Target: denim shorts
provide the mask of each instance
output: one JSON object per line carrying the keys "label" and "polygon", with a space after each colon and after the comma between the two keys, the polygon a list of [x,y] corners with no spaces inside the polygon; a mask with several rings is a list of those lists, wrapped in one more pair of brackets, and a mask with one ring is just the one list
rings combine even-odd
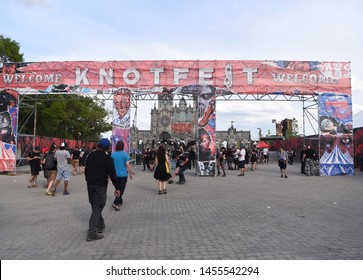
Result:
{"label": "denim shorts", "polygon": [[70,177],[70,173],[69,170],[62,170],[57,172],[57,176],[56,179],[58,180],[60,180],[65,179],[63,180],[68,181]]}

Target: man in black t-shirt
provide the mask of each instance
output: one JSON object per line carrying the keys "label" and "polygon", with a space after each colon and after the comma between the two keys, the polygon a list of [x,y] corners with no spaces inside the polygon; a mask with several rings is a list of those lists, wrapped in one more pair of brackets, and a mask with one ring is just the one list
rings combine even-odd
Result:
{"label": "man in black t-shirt", "polygon": [[150,150],[148,147],[145,151],[145,148],[142,152],[143,156],[143,171],[147,170],[146,169],[146,166],[148,170],[150,170],[149,159],[150,154]]}
{"label": "man in black t-shirt", "polygon": [[86,161],[85,172],[85,178],[87,182],[88,197],[91,205],[92,211],[89,221],[89,228],[87,232],[87,241],[92,241],[102,239],[103,237],[102,233],[105,227],[105,223],[102,216],[102,212],[107,200],[107,191],[108,179],[110,178],[115,190],[114,194],[118,197],[120,196],[120,190],[117,190],[118,186],[118,180],[117,178],[113,159],[106,153],[110,150],[111,142],[107,139],[102,139],[99,143],[97,151],[90,153]]}
{"label": "man in black t-shirt", "polygon": [[177,152],[176,157],[176,169],[174,175],[179,175],[179,181],[175,183],[178,184],[185,184],[186,180],[185,179],[184,171],[189,168],[189,163],[188,165],[189,160],[185,155],[180,152]]}
{"label": "man in black t-shirt", "polygon": [[29,162],[31,174],[28,185],[28,188],[37,187],[36,183],[37,181],[37,177],[39,174],[41,168],[40,167],[41,158],[40,149],[39,147],[35,147],[33,151],[32,151],[28,154],[27,161]]}

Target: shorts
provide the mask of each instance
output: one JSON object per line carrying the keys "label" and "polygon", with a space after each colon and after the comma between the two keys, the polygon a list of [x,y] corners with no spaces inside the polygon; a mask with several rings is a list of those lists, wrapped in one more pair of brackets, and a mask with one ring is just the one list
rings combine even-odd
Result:
{"label": "shorts", "polygon": [[31,171],[31,175],[35,176],[33,175],[39,175],[40,167],[36,166],[35,167],[31,167],[30,169]]}
{"label": "shorts", "polygon": [[243,160],[244,161],[239,161],[238,164],[238,168],[245,168],[245,161]]}
{"label": "shorts", "polygon": [[57,174],[57,170],[48,170],[48,178],[50,181],[54,181],[56,178]]}
{"label": "shorts", "polygon": [[69,170],[60,170],[62,171],[58,171],[56,177],[57,180],[60,180],[65,179],[63,180],[68,181],[70,177],[70,173]]}
{"label": "shorts", "polygon": [[279,159],[278,164],[281,170],[282,169],[286,169],[287,166],[284,160],[280,160]]}

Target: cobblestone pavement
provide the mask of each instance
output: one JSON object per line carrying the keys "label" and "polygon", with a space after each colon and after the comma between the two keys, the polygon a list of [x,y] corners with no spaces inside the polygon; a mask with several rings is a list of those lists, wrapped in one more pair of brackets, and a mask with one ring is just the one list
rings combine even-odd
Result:
{"label": "cobblestone pavement", "polygon": [[355,176],[324,177],[307,177],[299,173],[299,165],[288,166],[288,178],[280,178],[278,166],[274,164],[257,165],[257,172],[248,171],[244,177],[237,176],[239,171],[227,170],[227,177],[196,177],[193,169],[186,172],[187,185],[169,184],[167,195],[158,195],[156,183],[151,172],[141,170],[141,166],[135,167],[136,177],[127,186],[121,211],[117,212],[111,207],[113,199],[113,187],[109,184],[107,204],[103,212],[106,223],[105,238],[94,242],[86,242],[86,232],[91,211],[87,196],[84,175],[72,176],[68,187],[72,195],[62,196],[63,184],[59,186],[55,197],[46,196],[42,187],[45,181],[41,173],[38,180],[39,188],[27,189],[29,174],[24,173],[29,167],[20,167],[15,176],[0,174],[1,185],[0,210],[0,259],[5,260],[38,260],[42,259],[85,260],[111,259],[180,260],[210,259],[287,260],[350,260],[363,259],[363,186],[362,182],[363,172],[357,171]]}

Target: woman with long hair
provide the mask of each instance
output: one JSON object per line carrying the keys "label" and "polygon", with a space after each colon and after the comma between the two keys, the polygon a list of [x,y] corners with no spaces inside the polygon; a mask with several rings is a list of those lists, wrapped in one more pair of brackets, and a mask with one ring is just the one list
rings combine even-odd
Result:
{"label": "woman with long hair", "polygon": [[172,177],[170,173],[168,156],[165,149],[164,145],[160,145],[158,148],[156,155],[156,160],[155,165],[156,167],[154,171],[154,177],[158,182],[159,195],[160,194],[167,194],[166,185],[168,180]]}

